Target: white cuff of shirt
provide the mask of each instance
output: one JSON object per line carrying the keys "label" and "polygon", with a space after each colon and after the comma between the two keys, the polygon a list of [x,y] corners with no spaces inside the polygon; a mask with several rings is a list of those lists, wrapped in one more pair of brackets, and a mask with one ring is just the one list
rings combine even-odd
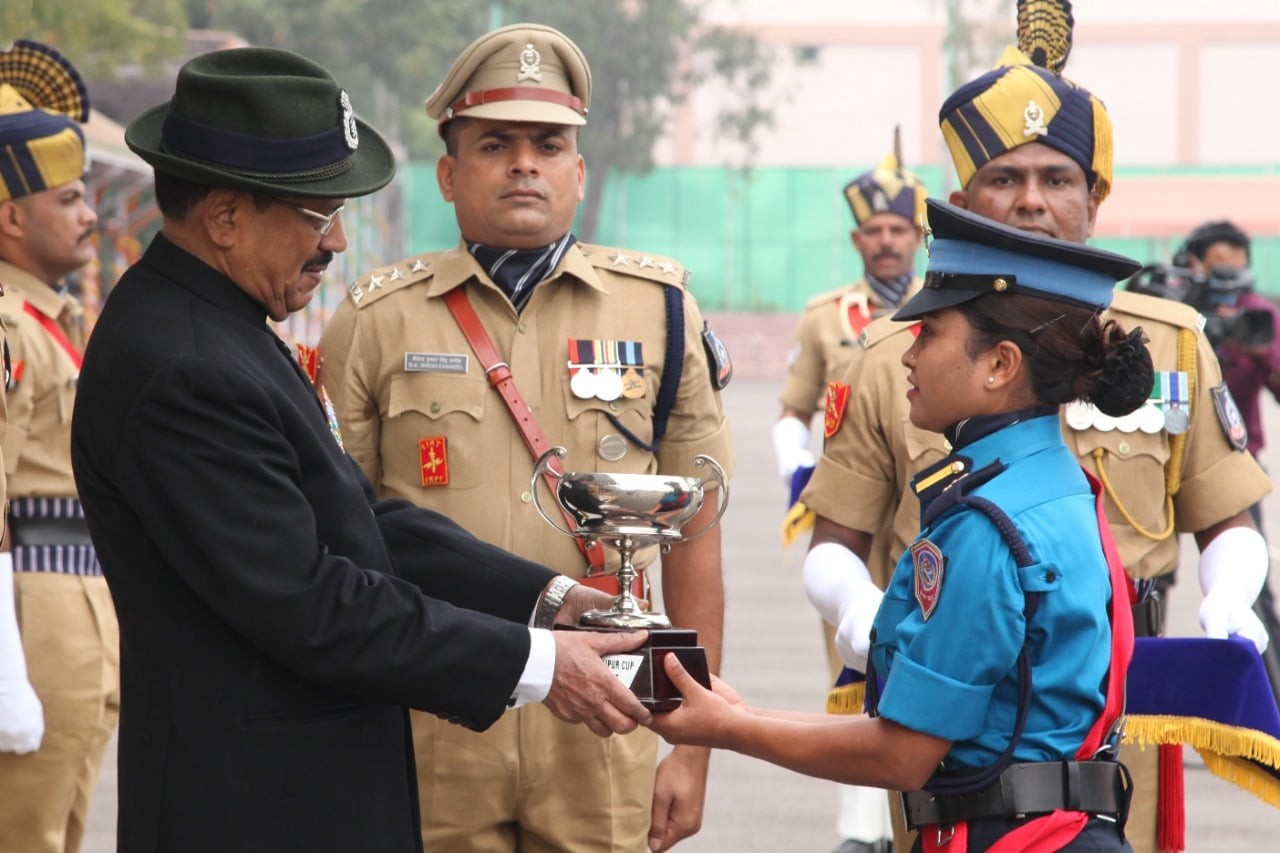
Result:
{"label": "white cuff of shirt", "polygon": [[556,651],[554,639],[550,630],[530,628],[530,650],[526,664],[514,692],[510,707],[520,707],[527,704],[540,702],[546,698],[551,688],[554,674]]}

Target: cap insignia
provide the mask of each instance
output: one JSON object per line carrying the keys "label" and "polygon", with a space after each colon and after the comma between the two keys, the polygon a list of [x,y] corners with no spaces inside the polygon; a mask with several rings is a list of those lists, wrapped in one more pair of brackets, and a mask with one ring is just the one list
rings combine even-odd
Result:
{"label": "cap insignia", "polygon": [[1023,137],[1044,136],[1048,134],[1048,129],[1044,123],[1044,110],[1033,100],[1029,100],[1024,111],[1024,126]]}
{"label": "cap insignia", "polygon": [[532,43],[526,43],[524,50],[520,53],[520,68],[516,79],[517,83],[527,80],[542,82],[542,76],[540,68],[540,54],[534,47]]}
{"label": "cap insignia", "polygon": [[353,151],[358,149],[358,130],[352,106],[348,95],[344,89],[339,93],[339,102],[342,113],[342,120],[345,142],[348,148]]}

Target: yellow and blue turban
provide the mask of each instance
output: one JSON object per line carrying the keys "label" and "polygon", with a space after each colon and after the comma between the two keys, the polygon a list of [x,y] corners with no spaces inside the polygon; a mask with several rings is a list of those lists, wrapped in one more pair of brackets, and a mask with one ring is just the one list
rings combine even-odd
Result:
{"label": "yellow and blue turban", "polygon": [[80,123],[89,119],[89,103],[83,79],[67,59],[50,47],[29,40],[17,40],[9,51],[0,53],[0,201],[17,198],[60,186],[80,178],[86,170],[86,147]]}
{"label": "yellow and blue turban", "polygon": [[1062,152],[1081,166],[1100,202],[1110,193],[1113,173],[1112,125],[1102,102],[1086,90],[1050,70],[1036,65],[1022,50],[1013,47],[1007,48],[995,69],[960,87],[944,102],[938,118],[962,186],[966,188],[976,171],[993,159],[1024,144],[1038,142]]}
{"label": "yellow and blue turban", "polygon": [[897,214],[918,227],[923,221],[927,192],[924,186],[916,176],[902,169],[897,154],[889,154],[877,168],[856,177],[845,186],[843,192],[850,206],[856,223],[860,227],[875,214],[887,212]]}

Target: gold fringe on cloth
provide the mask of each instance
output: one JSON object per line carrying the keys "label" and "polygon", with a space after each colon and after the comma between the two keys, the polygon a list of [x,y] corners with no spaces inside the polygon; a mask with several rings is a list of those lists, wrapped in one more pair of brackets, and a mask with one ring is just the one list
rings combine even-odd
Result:
{"label": "gold fringe on cloth", "polygon": [[865,708],[865,682],[857,682],[832,688],[829,692],[827,702],[826,713],[841,715],[854,715],[863,713]]}
{"label": "gold fringe on cloth", "polygon": [[1182,744],[1193,747],[1202,757],[1208,770],[1217,776],[1256,796],[1269,805],[1280,809],[1280,779],[1252,762],[1280,770],[1280,739],[1258,730],[1224,724],[1203,718],[1153,715],[1126,715],[1123,742],[1142,746],[1153,745]]}
{"label": "gold fringe on cloth", "polygon": [[800,536],[814,527],[816,520],[816,513],[802,503],[798,502],[790,508],[783,522],[781,530],[783,547],[789,547]]}

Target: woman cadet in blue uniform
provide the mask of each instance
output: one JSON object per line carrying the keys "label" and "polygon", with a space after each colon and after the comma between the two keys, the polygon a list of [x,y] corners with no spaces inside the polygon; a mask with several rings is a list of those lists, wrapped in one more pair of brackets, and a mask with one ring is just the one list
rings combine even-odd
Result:
{"label": "woman cadet in blue uniform", "polygon": [[665,667],[685,698],[679,710],[655,717],[652,726],[669,741],[732,749],[809,775],[903,791],[908,822],[920,831],[915,850],[975,851],[1130,850],[1123,836],[1128,774],[1115,759],[1116,735],[1132,641],[1129,587],[1105,524],[1099,527],[1097,491],[1062,440],[1057,407],[1080,397],[1117,417],[1143,406],[1152,386],[1152,366],[1140,327],[1129,332],[1099,318],[1118,282],[1140,266],[1118,255],[1016,230],[930,199],[930,256],[924,289],[894,317],[919,321],[917,340],[902,359],[910,380],[910,419],[918,427],[945,434],[954,452],[912,481],[922,509],[921,534],[899,560],[874,623],[866,717],[833,716],[751,708],[724,681],[702,690],[669,655]]}

